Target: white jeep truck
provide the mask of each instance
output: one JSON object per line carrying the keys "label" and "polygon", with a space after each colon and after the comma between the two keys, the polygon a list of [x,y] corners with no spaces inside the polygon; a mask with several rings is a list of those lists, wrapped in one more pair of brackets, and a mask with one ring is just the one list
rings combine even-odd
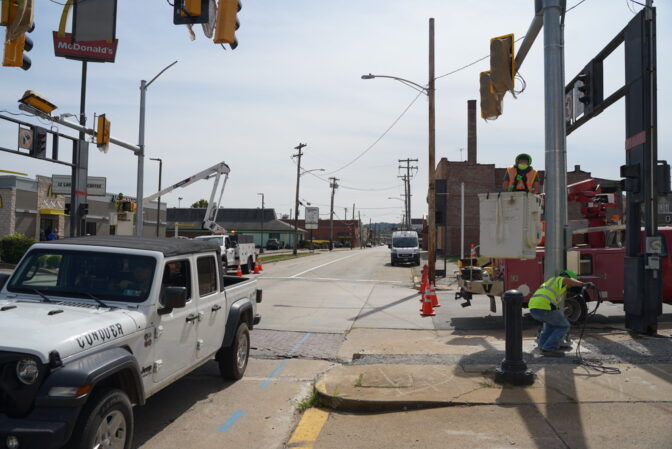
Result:
{"label": "white jeep truck", "polygon": [[0,448],[53,449],[66,446],[78,449],[131,448],[134,425],[132,405],[143,405],[148,398],[214,357],[224,378],[236,380],[242,377],[247,365],[250,345],[249,330],[260,321],[255,305],[262,299],[255,280],[222,275],[219,247],[208,242],[190,240],[109,236],[94,236],[35,244],[27,252],[8,279],[0,279]]}
{"label": "white jeep truck", "polygon": [[238,234],[224,234],[222,235],[216,235],[198,236],[193,239],[197,240],[201,240],[213,242],[220,246],[220,250],[222,255],[222,266],[224,272],[232,269],[236,269],[240,262],[242,274],[249,274],[254,270],[256,263],[256,248],[253,240],[253,236]]}

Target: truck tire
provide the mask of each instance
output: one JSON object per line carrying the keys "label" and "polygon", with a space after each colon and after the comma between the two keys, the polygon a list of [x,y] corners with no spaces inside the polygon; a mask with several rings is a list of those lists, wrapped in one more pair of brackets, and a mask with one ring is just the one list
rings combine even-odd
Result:
{"label": "truck tire", "polygon": [[584,321],[587,315],[587,306],[585,298],[580,293],[572,294],[569,291],[565,303],[565,316],[570,323],[570,324],[575,325]]}
{"label": "truck tire", "polygon": [[254,267],[253,261],[251,256],[249,256],[247,262],[243,265],[241,267],[243,274],[249,274],[253,271]]}
{"label": "truck tire", "polygon": [[80,415],[79,421],[75,427],[69,447],[73,449],[87,449],[109,447],[113,448],[130,449],[132,444],[134,424],[132,406],[126,393],[118,389],[105,388],[94,392],[87,402]]}
{"label": "truck tire", "polygon": [[218,362],[221,376],[225,379],[233,380],[237,380],[243,377],[245,371],[248,363],[250,344],[249,330],[246,323],[244,322],[239,324],[232,346],[220,349],[221,353],[218,358]]}
{"label": "truck tire", "polygon": [[394,258],[392,258],[391,261],[390,265],[393,266],[395,266],[395,262],[396,263]]}

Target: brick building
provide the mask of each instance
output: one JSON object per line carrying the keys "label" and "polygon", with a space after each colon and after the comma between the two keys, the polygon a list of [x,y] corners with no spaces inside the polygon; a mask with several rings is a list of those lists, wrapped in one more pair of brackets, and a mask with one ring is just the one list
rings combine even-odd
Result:
{"label": "brick building", "polygon": [[[361,235],[360,224],[358,220],[333,220],[334,228],[334,241],[335,245],[339,245],[348,246],[354,248],[360,246],[360,241]],[[312,240],[330,240],[330,220],[324,220],[320,219],[318,225],[318,229],[312,231]],[[298,220],[298,227],[305,230],[305,220]],[[304,239],[311,239],[311,231],[306,229]],[[293,226],[295,220],[283,219],[283,221]]]}

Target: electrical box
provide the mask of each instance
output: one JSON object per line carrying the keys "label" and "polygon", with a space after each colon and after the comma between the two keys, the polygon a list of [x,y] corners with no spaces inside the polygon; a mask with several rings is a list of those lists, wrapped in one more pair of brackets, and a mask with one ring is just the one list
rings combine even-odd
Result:
{"label": "electrical box", "polygon": [[488,257],[503,258],[532,259],[536,257],[536,247],[541,238],[542,227],[541,223],[542,205],[541,196],[525,192],[479,193],[480,231],[480,254]]}

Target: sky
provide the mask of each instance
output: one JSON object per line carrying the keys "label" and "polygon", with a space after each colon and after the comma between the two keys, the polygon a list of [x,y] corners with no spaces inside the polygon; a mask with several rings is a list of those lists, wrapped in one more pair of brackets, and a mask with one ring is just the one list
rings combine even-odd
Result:
{"label": "sky", "polygon": [[[286,215],[294,205],[296,166],[291,157],[299,143],[306,143],[301,168],[317,171],[301,176],[300,199],[320,208],[321,217],[328,217],[330,197],[329,175],[341,179],[335,195],[336,217],[351,216],[353,202],[363,221],[401,221],[403,201],[396,200],[403,192],[398,159],[419,159],[411,185],[413,218],[427,214],[426,193],[428,178],[428,98],[391,79],[362,80],[360,75],[369,73],[401,77],[425,86],[428,79],[428,21],[435,17],[436,79],[436,159],[466,160],[468,99],[478,99],[479,72],[490,68],[488,59],[448,76],[442,76],[489,54],[489,38],[510,33],[523,37],[533,18],[535,1],[369,0],[348,3],[310,0],[242,0],[237,50],[224,49],[206,38],[197,26],[195,42],[190,40],[186,28],[172,24],[172,7],[164,0],[119,0],[117,22],[118,51],[115,63],[89,63],[86,105],[87,125],[92,126],[94,114],[107,114],[114,138],[137,144],[140,79],[149,80],[172,61],[180,61],[153,83],[147,91],[145,197],[158,190],[158,164],[147,158],[162,157],[164,187],[224,160],[232,169],[221,206],[259,208],[263,192],[266,206]],[[506,95],[503,115],[495,121],[478,121],[478,162],[506,166],[521,151],[532,155],[534,168],[544,169],[544,84],[542,31],[520,69],[527,88],[516,98]],[[51,32],[57,29],[62,10],[61,0],[36,0],[31,70],[0,67],[0,114],[19,113],[17,100],[29,89],[37,91],[59,107],[54,114],[79,112],[81,63],[54,56]],[[629,0],[567,0],[568,7],[579,5],[567,13],[565,31],[565,80],[569,80],[629,22],[641,6]],[[576,165],[598,177],[617,179],[625,158],[624,99],[567,137],[567,166]],[[663,125],[672,120],[672,65],[665,55],[672,54],[672,0],[656,0],[657,19],[659,159],[671,159],[672,129]],[[105,154],[90,146],[89,175],[107,177],[107,191],[135,196],[137,159],[130,150],[113,146]],[[0,168],[35,175],[69,174],[69,167],[1,152]],[[202,181],[163,197],[169,207],[186,206],[210,194],[212,181]],[[605,62],[605,98],[624,83],[623,52],[621,47]],[[16,125],[0,120],[0,147],[16,149]],[[18,116],[22,120],[39,125],[34,117]],[[61,126],[58,131],[73,136],[73,131]],[[67,150],[60,158],[70,159]]]}

